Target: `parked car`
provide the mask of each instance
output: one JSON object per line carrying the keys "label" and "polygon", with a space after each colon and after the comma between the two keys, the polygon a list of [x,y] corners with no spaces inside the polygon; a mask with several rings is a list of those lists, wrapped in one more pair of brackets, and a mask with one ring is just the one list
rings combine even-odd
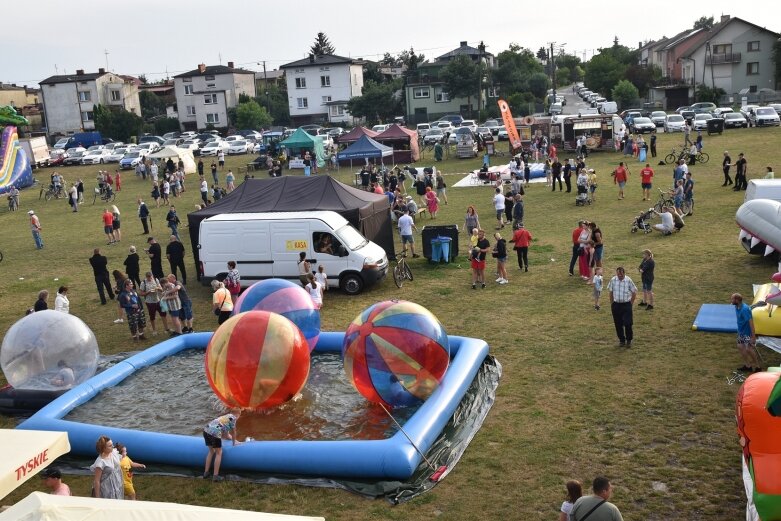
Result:
{"label": "parked car", "polygon": [[696,114],[694,111],[690,110],[684,110],[680,113],[686,121],[687,121],[691,124]]}
{"label": "parked car", "polygon": [[671,114],[667,116],[664,125],[664,132],[683,132],[685,127],[685,119],[682,115],[678,114]]}
{"label": "parked car", "polygon": [[695,103],[689,108],[696,114],[703,113],[708,112],[706,113],[711,113],[718,107],[714,103],[710,102],[698,102],[700,103]]}
{"label": "parked car", "polygon": [[[341,127],[335,127],[328,130],[328,135],[333,139],[338,139],[339,136],[346,133],[345,129]],[[259,139],[262,139],[262,135],[261,138]]]}
{"label": "parked car", "polygon": [[192,139],[196,137],[197,133],[193,131],[184,131],[186,132],[182,132],[179,136],[180,137],[187,140],[188,139]]}
{"label": "parked car", "polygon": [[548,111],[549,115],[554,116],[561,114],[563,109],[561,103],[555,103],[551,104]]}
{"label": "parked car", "polygon": [[626,111],[621,115],[624,121],[628,128],[631,128],[633,123],[634,119],[642,117],[642,113],[638,110],[632,110],[630,111]]}
{"label": "parked car", "polygon": [[730,107],[720,107],[716,109],[713,112],[714,117],[719,117],[723,119],[726,114],[734,112],[732,108]]}
{"label": "parked car", "polygon": [[248,129],[244,129],[244,130],[237,131],[239,135],[244,137],[245,139],[247,138],[251,138],[255,141],[262,139],[262,133],[255,130]]}
{"label": "parked car", "polygon": [[440,118],[439,121],[445,121],[450,122],[453,127],[458,127],[463,122],[464,118],[460,115],[447,115]]}
{"label": "parked car", "polygon": [[104,148],[100,148],[102,149],[89,150],[83,154],[81,160],[81,164],[85,165],[92,164],[102,164],[106,162],[106,158],[110,152]]}
{"label": "parked car", "polygon": [[244,137],[240,135],[230,135],[226,137],[225,136],[224,141],[229,142],[240,140],[244,139]]}
{"label": "parked car", "polygon": [[221,140],[215,140],[209,142],[200,149],[201,156],[217,156],[220,151],[226,152],[230,145],[228,142]]}
{"label": "parked car", "polygon": [[63,137],[58,140],[53,146],[53,148],[58,149],[65,149],[67,144],[69,143],[70,139],[69,137]]}
{"label": "parked car", "polygon": [[126,169],[135,168],[139,162],[149,154],[149,150],[142,148],[126,153],[123,157],[119,162],[120,169]]}
{"label": "parked car", "polygon": [[598,96],[598,97],[592,99],[591,103],[591,107],[598,108],[600,108],[601,104],[602,104],[608,100],[602,96]]}
{"label": "parked car", "polygon": [[168,139],[163,142],[161,146],[167,146],[178,147],[184,140],[180,138],[171,138],[173,139]]}
{"label": "parked car", "polygon": [[713,115],[709,112],[699,112],[701,113],[696,113],[693,122],[693,129],[702,131],[703,130],[707,130],[708,120],[713,119]]}
{"label": "parked car", "polygon": [[663,127],[667,116],[666,112],[662,111],[653,111],[650,116],[650,118],[656,127]]}
{"label": "parked car", "polygon": [[479,136],[484,140],[493,138],[493,135],[489,127],[481,126],[477,128],[475,134]]}
{"label": "parked car", "polygon": [[498,128],[499,129],[497,133],[497,140],[500,141],[508,141],[509,139],[508,133],[505,126],[503,125]]}
{"label": "parked car", "polygon": [[426,134],[423,138],[423,142],[426,144],[433,144],[441,141],[444,137],[444,133],[441,128],[431,128]]}
{"label": "parked car", "polygon": [[141,144],[149,142],[154,142],[158,144],[158,145],[162,145],[165,141],[162,137],[148,134],[141,136],[138,141],[139,144]]}
{"label": "parked car", "polygon": [[450,144],[457,144],[458,142],[468,138],[475,142],[475,137],[473,132],[469,126],[463,126],[458,128],[453,132],[449,135],[448,142]]}
{"label": "parked car", "polygon": [[126,146],[123,142],[119,141],[113,141],[115,142],[108,143],[104,145],[104,149],[105,148],[110,151],[113,151],[115,148],[120,147]]}
{"label": "parked car", "polygon": [[493,135],[497,135],[499,129],[501,125],[500,124],[498,120],[492,119],[487,119],[483,124],[483,126],[489,129]]}
{"label": "parked car", "polygon": [[190,150],[194,155],[200,155],[200,146],[197,140],[189,139],[181,143],[178,147],[179,148]]}
{"label": "parked car", "polygon": [[781,125],[781,120],[777,112],[771,107],[759,107],[750,112],[750,124],[756,127],[763,126],[777,126]]}
{"label": "parked car", "polygon": [[227,154],[246,154],[248,150],[249,143],[245,140],[234,140],[230,142],[227,150]]}
{"label": "parked car", "polygon": [[748,122],[741,112],[728,112],[723,115],[724,123],[725,128],[748,128]]}
{"label": "parked car", "polygon": [[473,133],[477,130],[477,125],[475,121],[473,120],[463,120],[460,125],[460,127],[468,127]]}
{"label": "parked car", "polygon": [[431,127],[432,126],[428,123],[418,123],[416,126],[416,131],[418,135],[419,138],[423,138],[430,129]]}
{"label": "parked car", "polygon": [[115,147],[105,158],[106,163],[118,163],[127,152],[128,152],[129,148],[125,146],[121,146],[119,147]]}
{"label": "parked car", "polygon": [[676,108],[675,112],[679,114],[680,114],[684,111],[688,111],[691,110],[690,106],[682,106],[677,108]]}
{"label": "parked car", "polygon": [[773,108],[780,116],[781,114],[781,103],[775,103],[773,104],[769,104],[768,106]]}
{"label": "parked car", "polygon": [[65,166],[77,165],[81,164],[81,160],[86,151],[85,149],[80,150],[69,149],[66,157],[63,162],[64,167]]}
{"label": "parked car", "polygon": [[635,117],[632,121],[631,128],[633,132],[638,133],[650,133],[656,129],[655,125],[650,118],[644,117]]}
{"label": "parked car", "polygon": [[162,137],[164,140],[168,140],[177,138],[181,137],[181,133],[175,131],[173,132],[169,132],[164,134]]}
{"label": "parked car", "polygon": [[448,121],[440,121],[436,123],[436,127],[440,129],[444,132],[447,133],[451,133],[455,131],[455,127]]}
{"label": "parked car", "polygon": [[745,105],[740,108],[740,111],[749,122],[750,122],[750,115],[753,110],[760,107],[757,105]]}
{"label": "parked car", "polygon": [[377,133],[381,133],[385,131],[391,125],[383,124],[380,124],[373,126],[371,130]]}
{"label": "parked car", "polygon": [[158,143],[154,141],[149,141],[151,142],[148,142],[137,145],[137,150],[147,150],[149,154],[153,153],[157,151],[161,148],[159,144]]}

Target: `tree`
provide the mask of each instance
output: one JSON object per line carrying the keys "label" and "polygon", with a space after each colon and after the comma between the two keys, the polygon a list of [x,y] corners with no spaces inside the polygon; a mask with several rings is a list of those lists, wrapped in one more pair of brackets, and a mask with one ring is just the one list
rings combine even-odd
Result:
{"label": "tree", "polygon": [[714,17],[712,16],[707,18],[703,16],[694,22],[693,27],[695,29],[699,29],[710,30],[714,25]]}
{"label": "tree", "polygon": [[585,82],[592,91],[602,93],[608,93],[621,80],[625,77],[626,65],[617,60],[612,53],[603,51],[599,54],[594,56],[588,63],[585,74]]}
{"label": "tree", "polygon": [[548,51],[546,47],[540,47],[536,53],[536,57],[542,62],[547,62],[548,58]]}
{"label": "tree", "polygon": [[179,131],[180,127],[180,123],[178,119],[165,117],[166,118],[159,118],[154,121],[154,133],[157,135],[163,135],[169,132]]}
{"label": "tree", "polygon": [[98,105],[94,107],[95,128],[105,137],[125,142],[129,142],[131,135],[139,135],[143,125],[143,120],[139,116],[121,108],[107,107],[102,105]]}
{"label": "tree", "polygon": [[529,90],[536,98],[541,99],[545,97],[550,84],[550,79],[544,72],[538,72],[531,75],[528,80],[528,84]]}
{"label": "tree", "polygon": [[314,44],[310,48],[310,53],[315,56],[324,55],[329,55],[335,54],[335,49],[331,43],[326,35],[322,32],[318,32]]}
{"label": "tree", "polygon": [[158,96],[146,90],[139,91],[139,97],[141,108],[141,114],[144,119],[149,119],[166,114],[166,103]]}
{"label": "tree", "polygon": [[494,82],[500,86],[500,90],[502,95],[508,98],[513,94],[519,92],[526,92],[529,90],[528,81],[532,74],[545,71],[544,69],[531,50],[523,48],[516,44],[512,43],[507,50],[501,52],[497,57],[498,67],[493,70],[491,75]]}
{"label": "tree", "polygon": [[250,100],[238,105],[236,109],[236,123],[239,129],[253,129],[257,130],[271,126],[272,119],[265,107],[260,106],[255,100]]}
{"label": "tree", "polygon": [[622,107],[628,106],[639,98],[639,93],[637,88],[629,80],[620,80],[612,90],[611,97],[614,100]]}
{"label": "tree", "polygon": [[471,96],[477,94],[479,86],[478,82],[480,78],[481,71],[479,66],[466,55],[459,55],[445,66],[440,73],[440,77],[445,83],[445,87],[451,99],[467,97],[467,104],[470,104]]}
{"label": "tree", "polygon": [[260,105],[266,107],[275,125],[287,125],[290,121],[289,104],[286,85],[279,86],[278,84],[268,83],[264,93],[255,99]]}
{"label": "tree", "polygon": [[395,116],[399,114],[402,110],[401,99],[395,94],[401,86],[399,82],[386,83],[380,84],[373,82],[366,82],[363,87],[361,96],[357,96],[352,98],[348,101],[347,110],[353,117],[365,118],[371,122],[376,121],[390,121]]}
{"label": "tree", "polygon": [[364,82],[368,81],[372,81],[376,83],[383,83],[386,81],[386,77],[381,73],[377,64],[369,62],[364,66],[363,70],[363,74]]}
{"label": "tree", "polygon": [[401,65],[406,65],[408,71],[412,71],[417,69],[418,65],[425,61],[425,56],[422,54],[416,54],[413,47],[410,47],[409,51],[406,50],[401,52],[398,56],[398,59]]}
{"label": "tree", "polygon": [[714,88],[711,88],[703,84],[697,85],[696,94],[696,99],[701,102],[711,102],[715,104],[720,104],[721,98],[727,94],[723,89],[718,87]]}

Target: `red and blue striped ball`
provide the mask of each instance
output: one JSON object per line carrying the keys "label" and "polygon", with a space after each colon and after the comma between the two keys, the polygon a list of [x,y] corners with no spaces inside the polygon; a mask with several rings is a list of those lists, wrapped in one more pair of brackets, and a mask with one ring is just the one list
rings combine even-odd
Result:
{"label": "red and blue striped ball", "polygon": [[293,322],[300,328],[306,339],[311,353],[317,343],[321,329],[320,314],[307,291],[297,284],[283,279],[269,279],[257,282],[243,292],[234,305],[234,314],[254,310],[268,311],[280,314]]}
{"label": "red and blue striped ball", "polygon": [[258,410],[277,406],[295,397],[305,385],[310,371],[310,355],[306,340],[298,327],[285,317],[275,313],[263,311],[249,311],[231,317],[216,330],[206,348],[205,366],[208,383],[219,399],[227,406]]}
{"label": "red and blue striped ball", "polygon": [[344,367],[348,378],[357,391],[370,401],[394,407],[416,405],[426,400],[439,385],[448,367],[450,359],[449,341],[445,329],[434,315],[423,307],[412,302],[391,300],[378,303],[368,308],[352,321],[345,334],[342,351]]}

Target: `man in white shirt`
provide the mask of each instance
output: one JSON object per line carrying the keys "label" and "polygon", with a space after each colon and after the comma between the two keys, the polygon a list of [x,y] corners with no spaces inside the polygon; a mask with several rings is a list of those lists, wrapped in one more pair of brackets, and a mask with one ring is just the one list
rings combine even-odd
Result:
{"label": "man in white shirt", "polygon": [[670,235],[674,230],[674,220],[669,208],[665,206],[661,209],[661,213],[655,211],[653,212],[660,216],[662,223],[654,225],[654,228],[663,233],[663,235]]}
{"label": "man in white shirt", "polygon": [[156,183],[158,182],[158,167],[156,163],[154,162],[153,161],[150,167],[150,172],[152,179],[153,182]]}
{"label": "man in white shirt", "polygon": [[495,194],[493,198],[493,203],[496,211],[497,225],[496,230],[504,228],[505,224],[503,221],[504,212],[505,208],[505,197],[501,192],[501,188],[495,188]]}
{"label": "man in white shirt", "polygon": [[637,288],[631,278],[625,275],[625,269],[620,266],[616,268],[616,275],[609,281],[608,288],[611,305],[611,310],[617,335],[619,340],[619,346],[631,347],[633,338],[633,316],[632,307],[637,294]]}
{"label": "man in white shirt", "polygon": [[204,176],[200,176],[200,189],[201,197],[204,203],[204,205],[208,205],[208,184]]}
{"label": "man in white shirt", "polygon": [[414,259],[420,256],[415,253],[414,244],[414,238],[412,234],[413,229],[417,231],[416,227],[408,209],[398,220],[398,226],[402,241],[403,248],[406,249],[406,245],[409,244],[410,250]]}

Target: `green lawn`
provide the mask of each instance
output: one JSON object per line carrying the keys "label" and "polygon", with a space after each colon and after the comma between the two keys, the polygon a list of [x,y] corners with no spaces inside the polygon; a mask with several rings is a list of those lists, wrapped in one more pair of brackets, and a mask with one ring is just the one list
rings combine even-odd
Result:
{"label": "green lawn", "polygon": [[[320,516],[342,520],[387,519],[508,519],[545,520],[557,517],[566,479],[588,482],[597,474],[607,475],[615,484],[614,499],[627,520],[722,520],[742,518],[745,504],[734,415],[735,386],[725,380],[740,363],[732,335],[691,332],[691,324],[701,302],[726,302],[734,290],[750,296],[752,283],[764,283],[777,268],[772,260],[747,255],[738,243],[734,215],[744,196],[721,186],[721,152],[746,152],[751,179],[779,157],[774,149],[781,139],[781,129],[740,129],[704,139],[711,163],[694,167],[697,206],[682,232],[670,237],[629,233],[632,218],[650,203],[641,201],[638,162],[630,162],[631,175],[626,199],[618,201],[609,173],[622,158],[614,153],[593,153],[588,165],[596,169],[600,182],[595,205],[576,208],[573,194],[551,193],[542,185],[531,185],[526,196],[526,225],[534,236],[529,273],[519,273],[513,256],[510,260],[510,285],[471,290],[468,264],[462,255],[456,263],[434,269],[419,258],[410,263],[416,277],[399,291],[390,279],[355,298],[329,291],[322,314],[324,330],[342,330],[365,306],[390,298],[412,299],[437,314],[449,333],[484,338],[505,369],[494,408],[456,468],[431,492],[407,504],[394,507],[336,490],[229,482],[217,484],[136,474],[136,489],[142,499]],[[100,306],[87,259],[97,246],[109,257],[109,269],[120,268],[130,245],[142,246],[141,225],[135,214],[135,197],[149,197],[149,186],[125,172],[117,203],[123,215],[121,244],[106,247],[100,217],[102,206],[88,203],[72,214],[64,201],[38,201],[38,188],[23,191],[20,213],[0,212],[3,283],[0,287],[0,327],[4,331],[32,305],[39,289],[48,288],[53,295],[60,283],[70,286],[71,309],[95,331],[103,354],[134,349],[126,325],[112,325],[117,309]],[[567,275],[571,231],[580,217],[598,222],[605,236],[606,281],[620,263],[637,282],[642,249],[650,248],[656,256],[656,310],[635,312],[635,344],[631,350],[618,349],[608,305],[598,312],[593,309],[590,287]],[[435,224],[462,224],[466,205],[475,204],[485,227],[493,234],[491,187],[448,188],[449,205],[444,205]],[[210,292],[193,282],[188,288],[196,304],[196,330],[213,330],[216,321],[210,310]],[[438,165],[446,174],[449,187],[481,161],[452,159]],[[43,225],[44,250],[35,250],[24,210],[36,209]],[[188,177],[188,191],[176,203],[182,217],[200,200],[194,176]],[[84,177],[88,191],[94,187],[95,167],[61,168],[67,180]],[[90,483],[86,477],[67,477],[74,494],[88,495]],[[34,479],[4,500],[8,505],[41,485]],[[658,148],[662,157],[683,138],[660,135]],[[164,209],[152,209],[155,234],[164,237]],[[657,186],[668,186],[672,177],[671,166],[657,167]],[[250,158],[228,157],[234,172]],[[353,170],[342,168],[335,176],[351,183]],[[764,349],[765,360],[778,366],[781,357]],[[2,418],[3,427],[15,426],[14,418]],[[189,253],[188,234],[181,234]],[[48,169],[36,175],[48,179]]]}

